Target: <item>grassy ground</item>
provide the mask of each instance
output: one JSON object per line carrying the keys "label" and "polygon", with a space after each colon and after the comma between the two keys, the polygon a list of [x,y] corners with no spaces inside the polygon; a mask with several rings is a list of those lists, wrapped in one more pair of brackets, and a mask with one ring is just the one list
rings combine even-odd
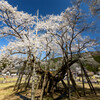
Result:
{"label": "grassy ground", "polygon": [[30,95],[31,91],[29,90],[26,92],[19,93],[14,91],[13,90],[15,83],[3,83],[5,84],[0,84],[0,100],[27,100],[28,96],[30,99],[31,93]]}
{"label": "grassy ground", "polygon": [[[13,90],[15,83],[14,82],[12,83],[0,83],[0,100],[28,100],[28,98],[31,98],[31,90],[25,91],[24,91],[20,93],[17,92],[17,93],[14,91]],[[72,96],[71,100],[100,100],[100,84],[93,84],[93,85],[95,88],[97,92],[97,95],[92,94],[90,90],[89,91],[89,87],[87,83],[85,83],[85,89],[87,94],[86,97],[82,97],[78,99],[79,98],[77,98],[75,93],[72,93],[73,96]],[[56,98],[60,97],[62,98],[60,99],[55,99],[58,100],[67,100],[64,98],[61,97],[63,97],[66,95],[62,92],[61,94],[61,91],[58,91],[52,95],[54,96],[52,97]],[[16,77],[7,77],[6,80],[9,81],[14,81],[18,78]],[[80,93],[82,94],[80,90],[82,90],[81,86],[82,88],[82,86],[81,82],[77,82]],[[42,100],[55,100],[47,96]],[[41,91],[42,90],[38,90],[36,94],[40,95]],[[4,80],[3,77],[0,77],[0,81]],[[60,88],[60,90],[63,90],[63,88]],[[61,84],[60,82],[59,84]]]}
{"label": "grassy ground", "polygon": [[[17,95],[15,91],[13,91],[13,89],[15,85],[16,79],[17,81],[17,76],[11,77],[5,76],[6,78],[4,81],[4,79],[1,75],[0,78],[0,82],[5,81],[5,82],[4,83],[0,83],[0,100],[24,100],[20,98],[21,97]],[[11,82],[14,81],[13,83]],[[6,82],[7,82],[7,83],[6,84]],[[9,83],[10,82],[12,83]]]}
{"label": "grassy ground", "polygon": [[[14,88],[15,83],[3,83],[5,84],[0,84],[0,100],[28,100],[26,99],[31,97],[31,90],[26,91],[28,92],[17,93],[13,91],[13,86]],[[85,96],[87,97],[82,97],[78,99],[76,97],[74,93],[71,100],[100,100],[100,85],[93,84],[96,89],[97,93],[97,95],[91,94],[91,92],[90,92],[88,84],[85,84],[86,90],[87,93],[89,93]],[[56,97],[60,96],[61,93],[56,93],[52,96],[55,98],[58,98]],[[52,98],[46,97],[42,100],[54,100]],[[80,88],[81,89],[82,84],[79,82],[78,81],[78,85]],[[63,98],[59,99],[57,100],[67,100]],[[41,91],[37,91],[40,93],[41,93]]]}
{"label": "grassy ground", "polygon": [[[15,83],[4,83],[4,84],[0,84],[0,100],[18,100],[16,96],[14,98],[16,98],[16,99],[14,99],[10,97],[12,95],[14,94],[13,88]],[[10,98],[9,98],[10,97]],[[19,100],[20,100],[20,99]]]}

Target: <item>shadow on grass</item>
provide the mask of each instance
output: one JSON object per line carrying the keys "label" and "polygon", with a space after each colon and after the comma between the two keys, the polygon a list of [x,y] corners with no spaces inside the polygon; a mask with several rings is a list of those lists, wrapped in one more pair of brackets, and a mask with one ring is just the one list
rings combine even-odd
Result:
{"label": "shadow on grass", "polygon": [[3,90],[8,90],[6,89],[14,88],[14,85],[10,86],[3,88]]}
{"label": "shadow on grass", "polygon": [[[10,98],[15,98],[13,100],[32,100],[26,96],[24,96],[23,94],[20,93],[24,93],[25,91],[19,92],[17,93],[15,92],[8,96],[7,96],[1,100],[9,100]],[[11,100],[12,100],[12,99]]]}
{"label": "shadow on grass", "polygon": [[66,96],[66,92],[64,92],[64,93],[60,95],[60,96],[53,100],[61,100],[63,98],[69,98]]}
{"label": "shadow on grass", "polygon": [[[85,97],[83,91],[82,93],[83,90],[81,86],[78,86],[78,90],[80,95],[82,96],[78,99],[75,93],[75,91],[74,89],[71,93],[71,97],[72,99],[70,100],[100,100],[100,87],[96,88],[98,87],[95,87],[95,90],[97,94],[96,96],[93,92],[91,92],[89,88],[85,88],[86,95]],[[58,93],[60,94],[56,95],[56,98],[53,100],[66,100],[68,97],[66,93],[67,92],[61,91],[64,89],[62,88],[61,87],[60,91],[56,91],[55,94]]]}
{"label": "shadow on grass", "polygon": [[14,95],[18,96],[23,100],[31,100],[31,99],[27,97],[22,95],[23,94],[17,93]]}

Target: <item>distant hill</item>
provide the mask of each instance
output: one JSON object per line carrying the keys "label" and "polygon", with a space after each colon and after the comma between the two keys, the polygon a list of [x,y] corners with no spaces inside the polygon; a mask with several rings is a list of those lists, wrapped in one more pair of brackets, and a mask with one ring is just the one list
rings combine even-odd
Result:
{"label": "distant hill", "polygon": [[96,62],[100,63],[100,51],[94,51],[96,52],[91,52],[91,54],[95,61],[98,61]]}
{"label": "distant hill", "polygon": [[[82,54],[83,58],[84,56],[85,61],[91,61],[95,63],[98,62],[96,63],[100,63],[100,51],[94,51],[96,52],[83,53]],[[54,62],[61,61],[62,57],[58,57],[50,60],[53,60]],[[76,54],[75,56],[77,56]]]}
{"label": "distant hill", "polygon": [[[100,67],[100,51],[94,51],[96,52],[82,53],[82,59],[81,60],[83,61],[84,65],[87,69],[89,71],[93,71],[95,74],[97,72],[99,67]],[[60,63],[62,59],[63,58],[60,57],[52,59],[55,64],[56,67],[60,67],[61,63],[59,66],[59,61]],[[73,69],[74,68],[79,65],[78,64],[78,63],[77,63],[73,65]],[[77,56],[76,54],[75,57]]]}

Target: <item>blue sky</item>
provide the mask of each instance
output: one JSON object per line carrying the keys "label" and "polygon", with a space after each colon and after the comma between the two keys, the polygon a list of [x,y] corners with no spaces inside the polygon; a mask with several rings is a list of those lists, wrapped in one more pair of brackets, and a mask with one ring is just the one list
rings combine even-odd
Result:
{"label": "blue sky", "polygon": [[70,0],[7,0],[10,4],[14,6],[18,6],[18,10],[23,10],[21,11],[28,12],[30,14],[36,14],[37,9],[39,9],[40,15],[44,15],[45,16],[47,14],[59,14],[65,9],[69,6],[71,6]]}

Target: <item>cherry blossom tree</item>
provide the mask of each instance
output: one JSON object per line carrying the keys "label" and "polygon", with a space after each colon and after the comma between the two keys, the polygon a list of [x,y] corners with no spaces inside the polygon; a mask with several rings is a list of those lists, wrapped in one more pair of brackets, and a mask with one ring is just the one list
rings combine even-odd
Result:
{"label": "cherry blossom tree", "polygon": [[[55,42],[58,47],[58,49],[54,51],[60,50],[60,55],[62,56],[63,60],[63,64],[60,69],[59,68],[54,76],[50,75],[53,77],[50,81],[50,86],[48,91],[53,90],[51,84],[53,84],[53,86],[57,85],[57,82],[62,81],[62,83],[66,89],[67,91],[66,91],[69,95],[70,98],[70,88],[66,86],[63,80],[62,80],[67,72],[68,75],[68,86],[70,86],[70,81],[69,79],[71,79],[71,81],[76,92],[77,96],[79,96],[79,94],[77,90],[75,81],[73,80],[72,75],[70,68],[71,65],[76,62],[81,60],[81,52],[83,51],[87,52],[90,49],[92,49],[92,47],[97,45],[96,41],[91,39],[90,37],[83,34],[83,33],[88,31],[92,26],[92,22],[91,24],[86,22],[84,19],[85,17],[85,16],[79,8],[79,4],[76,5],[70,8],[67,8],[64,13],[63,11],[60,15],[54,16],[56,15],[50,15],[43,18],[42,21],[40,21],[38,25],[41,30],[44,30],[44,33],[49,34],[53,37]],[[84,71],[84,72],[86,75],[86,77],[88,77],[83,67],[81,66]],[[75,58],[75,54],[79,55]],[[90,80],[88,79],[89,80],[89,84],[91,84]],[[45,86],[47,84],[46,82]],[[55,83],[54,81],[55,79]],[[83,21],[84,20],[84,23]],[[95,91],[94,92],[95,94]]]}
{"label": "cherry blossom tree", "polygon": [[[79,97],[79,93],[77,89],[76,84],[73,78],[70,66],[77,62],[80,62],[83,71],[86,76],[88,81],[90,85],[90,81],[82,65],[81,60],[82,56],[81,53],[85,51],[86,53],[89,49],[93,49],[92,47],[97,45],[96,41],[90,38],[88,34],[86,37],[85,31],[86,32],[92,27],[92,23],[88,23],[85,19],[86,15],[82,13],[81,9],[79,7],[80,3],[67,9],[59,15],[48,15],[44,17],[38,18],[38,14],[37,12],[37,16],[33,16],[23,12],[24,11],[17,11],[17,7],[13,7],[6,1],[0,1],[0,22],[1,26],[0,31],[0,37],[10,37],[11,39],[7,46],[5,46],[0,50],[2,53],[2,57],[0,57],[0,60],[3,56],[5,57],[10,56],[8,57],[13,57],[13,55],[18,55],[20,59],[21,58],[20,54],[24,55],[25,59],[24,59],[20,61],[24,62],[18,79],[16,83],[16,86],[18,90],[24,73],[21,73],[27,69],[28,69],[30,74],[26,75],[25,88],[26,89],[30,82],[32,76],[32,95],[31,99],[34,100],[35,96],[35,89],[34,91],[35,85],[35,77],[37,73],[41,75],[41,83],[44,82],[41,86],[42,90],[40,99],[43,100],[43,95],[48,93],[52,93],[53,94],[55,87],[57,87],[57,83],[61,81],[65,89],[65,91],[68,95],[68,96],[70,100],[70,81],[71,81],[75,91],[78,97]],[[54,73],[56,74],[52,74],[49,69],[49,64],[45,65],[45,69],[41,68],[41,63],[44,62],[49,62],[50,59],[49,58],[51,54],[59,55],[59,57],[62,57],[62,64],[60,68]],[[66,74],[67,72],[68,87],[66,84],[63,80]],[[90,87],[92,86],[92,90],[93,88],[92,84]]]}

